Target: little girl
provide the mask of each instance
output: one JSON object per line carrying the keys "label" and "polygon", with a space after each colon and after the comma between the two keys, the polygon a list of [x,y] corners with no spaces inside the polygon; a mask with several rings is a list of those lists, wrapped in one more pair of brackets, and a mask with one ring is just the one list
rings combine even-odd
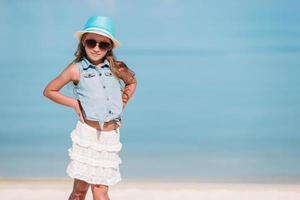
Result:
{"label": "little girl", "polygon": [[[108,191],[108,187],[115,184],[121,180],[119,165],[121,162],[119,155],[122,145],[120,141],[120,129],[122,121],[121,115],[125,106],[132,97],[136,88],[137,83],[134,72],[127,67],[122,61],[117,61],[112,50],[120,46],[119,42],[115,37],[115,33],[114,24],[111,18],[103,16],[91,16],[86,23],[84,29],[75,33],[79,41],[78,48],[75,53],[75,59],[54,79],[45,88],[43,94],[50,99],[57,103],[67,106],[72,107],[78,115],[79,119],[75,128],[71,131],[72,147],[68,149],[70,158],[66,171],[69,176],[74,179],[73,190],[69,197],[69,200],[84,200],[90,184],[94,200],[109,200]],[[64,95],[58,91],[70,81],[74,83],[74,91],[76,99]]]}

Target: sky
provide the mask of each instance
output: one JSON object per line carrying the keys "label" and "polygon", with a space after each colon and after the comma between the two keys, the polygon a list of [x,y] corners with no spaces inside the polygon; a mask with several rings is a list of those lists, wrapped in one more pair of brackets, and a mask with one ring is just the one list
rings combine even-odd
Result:
{"label": "sky", "polygon": [[[120,50],[133,49],[155,49],[159,48],[168,49],[196,48],[205,49],[215,49],[240,48],[245,46],[258,45],[245,43],[244,38],[255,38],[272,33],[273,37],[280,37],[280,34],[293,34],[299,30],[297,24],[300,18],[300,2],[291,0],[285,1],[272,0],[258,1],[248,1],[244,0],[238,1],[205,0],[197,1],[190,0],[186,1],[161,0],[147,1],[65,1],[54,1],[50,3],[46,1],[10,1],[1,1],[0,22],[5,30],[0,33],[2,46],[8,48],[11,42],[10,37],[17,43],[19,48],[14,50],[24,53],[26,46],[34,47],[33,51],[39,52],[46,47],[50,51],[56,47],[56,52],[74,47],[75,38],[72,34],[77,30],[82,28],[87,18],[91,15],[107,15],[112,17],[117,25],[117,36],[123,45]],[[285,42],[280,40],[280,45],[291,45]]]}

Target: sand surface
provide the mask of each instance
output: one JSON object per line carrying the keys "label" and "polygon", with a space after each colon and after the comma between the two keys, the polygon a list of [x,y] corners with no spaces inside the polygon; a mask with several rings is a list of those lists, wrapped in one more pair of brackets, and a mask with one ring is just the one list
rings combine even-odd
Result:
{"label": "sand surface", "polygon": [[[111,200],[196,200],[279,200],[300,200],[300,184],[261,184],[247,183],[243,184],[239,183],[212,183],[177,181],[178,182],[164,181],[123,180],[115,185],[110,187],[109,194]],[[49,200],[53,199],[60,200],[67,200],[72,188],[72,179],[31,179],[22,180],[4,179],[0,179],[0,194],[1,200]],[[92,200],[91,190],[89,190],[85,200]]]}

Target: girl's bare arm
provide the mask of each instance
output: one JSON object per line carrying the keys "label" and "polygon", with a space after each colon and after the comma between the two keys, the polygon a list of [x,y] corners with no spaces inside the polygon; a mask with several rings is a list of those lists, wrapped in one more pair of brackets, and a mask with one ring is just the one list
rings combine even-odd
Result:
{"label": "girl's bare arm", "polygon": [[137,86],[137,81],[135,77],[133,76],[127,76],[129,75],[125,76],[127,75],[123,76],[123,81],[125,82],[125,86],[122,97],[123,104],[123,108],[133,96],[136,88]]}
{"label": "girl's bare arm", "polygon": [[76,66],[77,65],[73,63],[68,66],[55,78],[51,81],[50,81],[46,87],[43,92],[43,95],[50,99],[51,100],[59,104],[67,106],[74,108],[76,112],[79,116],[81,120],[82,122],[83,120],[82,115],[78,101],[76,99],[66,96],[59,92],[60,89],[65,86],[68,82],[73,81],[78,81],[79,79],[79,71]]}
{"label": "girl's bare arm", "polygon": [[137,86],[137,81],[135,77],[135,73],[122,61],[118,61],[116,62],[119,66],[119,69],[120,77],[123,81],[125,83],[125,87],[123,91],[122,98],[123,105],[123,109],[128,102],[133,96],[136,88]]}

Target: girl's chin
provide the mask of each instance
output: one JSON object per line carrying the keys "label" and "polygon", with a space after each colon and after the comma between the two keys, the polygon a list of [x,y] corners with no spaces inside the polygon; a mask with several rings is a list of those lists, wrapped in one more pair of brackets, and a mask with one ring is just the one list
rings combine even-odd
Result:
{"label": "girl's chin", "polygon": [[101,59],[104,57],[100,56],[90,55],[89,57],[91,60],[96,62],[97,61],[103,60]]}

